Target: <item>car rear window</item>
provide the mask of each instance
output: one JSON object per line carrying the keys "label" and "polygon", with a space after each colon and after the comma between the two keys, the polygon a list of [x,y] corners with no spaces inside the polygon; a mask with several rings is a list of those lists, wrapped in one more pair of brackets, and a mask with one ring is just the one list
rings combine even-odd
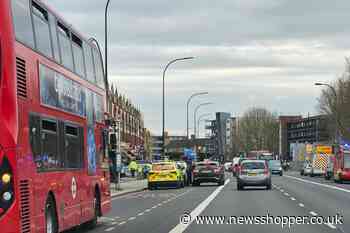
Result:
{"label": "car rear window", "polygon": [[212,162],[214,163],[197,163],[196,166],[197,168],[206,167],[210,167],[208,166],[213,167],[218,167],[218,163]]}
{"label": "car rear window", "polygon": [[173,170],[175,170],[175,168],[174,164],[156,164],[152,165],[152,170],[155,171]]}
{"label": "car rear window", "polygon": [[246,162],[242,164],[242,169],[265,169],[265,164],[262,162]]}

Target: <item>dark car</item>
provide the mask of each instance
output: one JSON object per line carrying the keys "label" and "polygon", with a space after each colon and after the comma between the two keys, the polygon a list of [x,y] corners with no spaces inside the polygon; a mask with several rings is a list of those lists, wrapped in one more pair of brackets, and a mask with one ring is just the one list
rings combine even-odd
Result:
{"label": "dark car", "polygon": [[270,190],[271,188],[271,174],[268,167],[267,161],[263,160],[243,160],[241,163],[239,175],[237,177],[237,188],[238,190],[242,190],[245,186],[266,186],[266,189]]}
{"label": "dark car", "polygon": [[271,160],[267,163],[269,163],[269,168],[272,174],[279,174],[281,176],[283,175],[283,171],[282,167],[281,162],[280,160]]}
{"label": "dark car", "polygon": [[216,183],[219,185],[223,185],[225,180],[225,174],[224,167],[219,164],[218,162],[212,161],[206,161],[204,162],[197,162],[193,170],[193,186],[197,186],[201,183],[212,183],[210,182]]}

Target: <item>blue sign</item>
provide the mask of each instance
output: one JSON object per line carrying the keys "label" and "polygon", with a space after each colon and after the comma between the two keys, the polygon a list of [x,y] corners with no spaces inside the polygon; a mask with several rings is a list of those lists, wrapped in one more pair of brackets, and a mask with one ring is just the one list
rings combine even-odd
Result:
{"label": "blue sign", "polygon": [[96,172],[96,148],[95,139],[94,128],[90,126],[88,126],[88,136],[87,140],[88,152],[88,173],[91,174],[95,174]]}
{"label": "blue sign", "polygon": [[185,148],[184,151],[184,156],[186,160],[190,160],[195,161],[197,156],[195,151],[193,149],[189,148]]}

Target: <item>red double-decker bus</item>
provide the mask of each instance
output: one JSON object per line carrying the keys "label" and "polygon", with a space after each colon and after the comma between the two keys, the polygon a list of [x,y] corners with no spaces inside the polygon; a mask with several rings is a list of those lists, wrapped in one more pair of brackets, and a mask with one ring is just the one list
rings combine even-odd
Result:
{"label": "red double-decker bus", "polygon": [[98,217],[110,210],[110,197],[108,163],[106,155],[106,134],[104,116],[106,106],[104,76],[102,60],[97,48],[82,36],[67,23],[39,0],[0,0],[0,228],[2,233],[18,233],[59,232],[84,223],[95,225]]}

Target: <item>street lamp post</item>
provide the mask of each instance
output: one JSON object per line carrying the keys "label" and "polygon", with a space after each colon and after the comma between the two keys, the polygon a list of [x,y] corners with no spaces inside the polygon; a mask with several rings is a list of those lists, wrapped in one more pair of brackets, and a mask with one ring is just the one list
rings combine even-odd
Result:
{"label": "street lamp post", "polygon": [[315,86],[327,86],[332,92],[335,98],[334,116],[335,126],[335,140],[334,140],[337,145],[338,139],[338,124],[339,126],[338,118],[338,114],[337,109],[338,97],[335,88],[332,86],[330,84],[317,82],[316,84],[315,82]]}
{"label": "street lamp post", "polygon": [[178,58],[170,61],[165,67],[163,71],[162,94],[162,141],[163,139],[162,146],[162,153],[164,157],[165,147],[165,76],[166,72],[170,65],[178,61],[194,59],[194,57],[184,57],[182,58]]}
{"label": "street lamp post", "polygon": [[110,2],[110,0],[107,0],[107,2],[105,8],[105,85],[107,90],[107,94],[106,98],[107,100],[107,104],[108,104],[108,85],[109,87],[108,78],[108,10]]}
{"label": "street lamp post", "polygon": [[204,114],[203,114],[198,117],[197,124],[198,133],[198,137],[200,137],[200,131],[199,127],[200,123],[204,117],[206,117],[212,114],[210,113],[206,113]]}
{"label": "street lamp post", "polygon": [[199,93],[195,93],[190,96],[187,101],[187,108],[186,112],[187,116],[186,114],[187,128],[186,126],[187,131],[185,132],[187,132],[186,136],[187,134],[187,140],[189,137],[189,106],[192,99],[193,98],[197,96],[203,95],[207,95],[209,93],[207,92],[197,92]]}
{"label": "street lamp post", "polygon": [[199,109],[203,106],[214,104],[210,102],[206,102],[198,105],[197,105],[194,111],[194,137],[196,137],[196,128],[197,116],[196,116]]}

